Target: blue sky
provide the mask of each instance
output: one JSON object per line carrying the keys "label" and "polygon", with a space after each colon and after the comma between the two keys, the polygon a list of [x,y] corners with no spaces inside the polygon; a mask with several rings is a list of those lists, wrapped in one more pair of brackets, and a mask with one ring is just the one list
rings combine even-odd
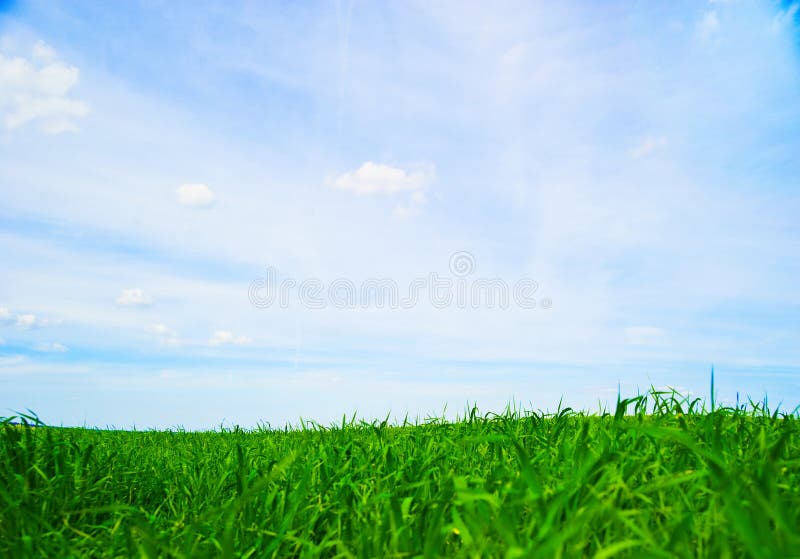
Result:
{"label": "blue sky", "polygon": [[[490,410],[514,400],[542,409],[566,403],[589,408],[653,384],[706,395],[712,363],[723,400],[746,395],[800,405],[800,195],[800,13],[797,2],[509,2],[488,8],[482,3],[367,3],[342,1],[302,4],[105,3],[0,1],[0,414],[31,408],[53,424],[212,427],[221,423],[282,423],[304,417],[324,421],[355,411],[370,418],[461,411],[468,400]],[[271,266],[284,278],[321,280],[391,278],[401,286],[431,273],[448,276],[451,254],[470,252],[476,266],[469,278],[535,279],[539,308],[436,308],[425,300],[410,309],[255,307],[248,300],[248,286]]]}

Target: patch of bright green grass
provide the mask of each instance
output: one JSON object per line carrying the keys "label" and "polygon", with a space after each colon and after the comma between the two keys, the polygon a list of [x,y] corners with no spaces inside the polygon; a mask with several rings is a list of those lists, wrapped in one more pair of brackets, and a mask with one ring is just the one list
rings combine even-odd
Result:
{"label": "patch of bright green grass", "polygon": [[31,426],[33,417],[10,418],[0,422],[0,557],[424,557],[800,557],[800,419],[794,414],[771,413],[760,404],[712,409],[670,393],[653,393],[620,402],[614,413],[588,414],[565,409],[551,415],[508,408],[503,414],[480,415],[474,408],[460,421],[429,420],[416,425],[347,421],[328,427],[307,423],[296,429],[204,432],[155,431],[133,432]]}

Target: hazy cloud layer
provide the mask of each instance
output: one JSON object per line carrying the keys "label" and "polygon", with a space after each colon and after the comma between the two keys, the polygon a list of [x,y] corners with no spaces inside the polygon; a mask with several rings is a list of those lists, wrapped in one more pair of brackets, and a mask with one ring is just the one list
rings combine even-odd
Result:
{"label": "hazy cloud layer", "polygon": [[[215,425],[219,419],[251,415],[266,392],[283,419],[294,419],[297,408],[350,412],[369,400],[376,408],[484,398],[498,404],[516,394],[547,407],[574,388],[591,405],[623,386],[674,384],[695,392],[705,389],[711,362],[734,394],[772,389],[798,404],[798,245],[800,121],[797,6],[745,1],[692,4],[515,3],[490,9],[477,4],[328,4],[311,11],[298,6],[142,4],[87,3],[60,10],[43,3],[20,3],[4,17],[0,42],[0,282],[1,390],[19,410],[39,404],[52,410],[51,419],[79,422],[101,402],[114,402],[93,417],[135,422],[152,411],[149,399],[116,401],[114,394],[162,394],[170,401],[209,400],[208,410],[164,408],[164,422]],[[398,313],[376,308],[310,310],[298,304],[298,284],[288,308],[255,309],[248,301],[248,286],[273,266],[282,280],[392,279],[405,289],[418,277],[451,277],[450,256],[464,250],[474,255],[475,267],[465,280],[533,278],[551,309],[437,309],[424,302]],[[35,389],[55,377],[77,400]],[[69,351],[41,351],[58,343]],[[119,27],[120,17],[138,25]]]}

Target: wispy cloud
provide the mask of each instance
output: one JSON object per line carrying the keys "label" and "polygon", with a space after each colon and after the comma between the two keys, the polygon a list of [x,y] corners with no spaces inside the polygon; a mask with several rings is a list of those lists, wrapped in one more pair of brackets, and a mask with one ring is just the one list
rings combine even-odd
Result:
{"label": "wispy cloud", "polygon": [[407,202],[396,206],[393,212],[394,216],[401,219],[406,219],[419,214],[422,210],[423,206],[427,203],[428,199],[427,195],[425,191],[420,190],[412,193]]}
{"label": "wispy cloud", "polygon": [[415,191],[425,189],[435,180],[436,174],[435,167],[431,164],[416,165],[408,170],[383,164],[367,161],[354,171],[347,172],[334,178],[328,179],[328,183],[335,188],[362,195],[367,194],[394,194],[406,191]]}
{"label": "wispy cloud", "polygon": [[68,348],[64,345],[60,343],[54,342],[48,343],[41,343],[36,346],[36,349],[41,352],[50,353],[64,353],[68,351]]}
{"label": "wispy cloud", "polygon": [[154,324],[147,328],[147,331],[156,334],[160,336],[166,336],[173,337],[177,335],[172,329],[163,324]]}
{"label": "wispy cloud", "polygon": [[706,12],[696,25],[696,32],[698,37],[703,40],[708,40],[714,37],[718,33],[720,26],[718,15],[716,10],[711,10]]}
{"label": "wispy cloud", "polygon": [[22,329],[30,329],[40,325],[40,322],[37,318],[35,314],[30,313],[21,314],[16,316],[16,322],[17,328]]}
{"label": "wispy cloud", "polygon": [[212,207],[216,201],[216,196],[208,186],[204,184],[197,183],[195,184],[184,184],[178,187],[176,191],[179,203],[184,206],[191,208],[206,209]]}
{"label": "wispy cloud", "polygon": [[123,306],[142,307],[148,306],[152,304],[152,299],[142,288],[126,288],[128,289],[123,289],[120,295],[116,300],[117,305]]}
{"label": "wispy cloud", "polygon": [[237,336],[229,331],[218,330],[213,333],[207,344],[213,347],[227,345],[243,345],[251,343],[251,339],[245,336]]}
{"label": "wispy cloud", "polygon": [[179,337],[178,333],[164,324],[159,323],[149,326],[146,330],[151,333],[154,334],[158,337],[158,343],[163,346],[172,347],[178,347],[186,345],[186,342]]}
{"label": "wispy cloud", "polygon": [[59,324],[61,321],[50,319],[44,319],[39,317],[35,314],[30,312],[12,313],[8,308],[2,307],[0,310],[0,323],[13,323],[20,330],[29,330]]}
{"label": "wispy cloud", "polygon": [[647,156],[663,148],[667,145],[667,138],[662,136],[656,137],[649,136],[644,138],[641,142],[631,148],[628,153],[632,157],[636,159]]}
{"label": "wispy cloud", "polygon": [[40,328],[53,325],[57,325],[61,322],[57,320],[39,318],[35,313],[22,313],[16,315],[16,327],[21,330],[27,330]]}
{"label": "wispy cloud", "polygon": [[0,367],[11,367],[18,364],[22,363],[26,360],[24,356],[20,355],[13,355],[11,356],[0,356]]}
{"label": "wispy cloud", "polygon": [[795,25],[795,20],[797,15],[800,10],[800,2],[794,2],[787,8],[779,12],[775,17],[772,24],[772,32],[777,33],[785,29],[789,29]]}

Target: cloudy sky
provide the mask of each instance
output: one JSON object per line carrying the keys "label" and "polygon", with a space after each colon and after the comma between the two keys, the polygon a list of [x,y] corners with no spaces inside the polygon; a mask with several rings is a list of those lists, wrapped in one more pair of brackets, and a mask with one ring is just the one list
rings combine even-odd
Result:
{"label": "cloudy sky", "polygon": [[[654,384],[706,396],[713,363],[721,399],[750,396],[793,408],[800,399],[800,3],[770,1],[497,3],[336,1],[312,3],[74,2],[0,1],[0,416],[31,408],[51,424],[131,427],[281,424],[304,417],[326,422],[345,413],[376,417],[458,412],[470,401],[494,410],[512,399],[539,409],[565,404],[589,408]],[[535,306],[433,305],[424,288],[416,304],[397,309],[370,303],[312,308],[293,290],[284,304],[253,305],[251,287],[270,275],[288,283],[393,280],[403,292],[420,277],[536,282]],[[467,271],[452,269],[454,254],[467,258]]]}

